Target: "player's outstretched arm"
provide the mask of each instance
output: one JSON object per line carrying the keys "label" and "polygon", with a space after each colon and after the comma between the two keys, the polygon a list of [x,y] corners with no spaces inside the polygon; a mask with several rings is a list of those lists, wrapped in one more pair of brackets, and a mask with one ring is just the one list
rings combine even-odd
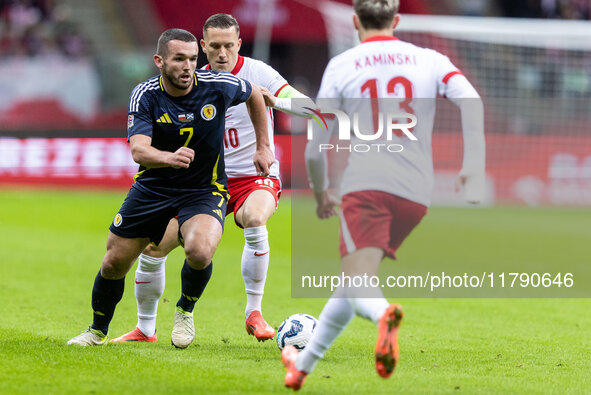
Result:
{"label": "player's outstretched arm", "polygon": [[447,88],[446,95],[452,102],[458,106],[461,112],[462,127],[464,146],[464,151],[462,168],[456,183],[456,189],[459,190],[463,188],[466,201],[470,203],[475,204],[482,202],[485,196],[485,147],[484,124],[484,112],[482,100],[474,88],[464,76],[459,75],[454,77],[449,80]]}
{"label": "player's outstretched arm", "polygon": [[322,219],[326,219],[331,217],[337,215],[336,207],[341,204],[340,200],[334,191],[330,189],[327,189],[321,192],[315,192],[315,198],[317,205],[316,211],[318,218]]}
{"label": "player's outstretched arm", "polygon": [[[315,130],[309,138],[305,151],[306,167],[310,186],[313,190],[317,205],[316,211],[317,215],[320,219],[325,219],[337,214],[336,208],[340,203],[336,194],[329,188],[330,182],[328,174],[328,160],[326,151],[321,148],[329,144],[331,134],[329,130]],[[333,127],[333,123],[329,121],[329,125]]]}
{"label": "player's outstretched arm", "polygon": [[187,147],[180,147],[176,152],[161,151],[151,146],[151,137],[140,134],[130,136],[130,141],[131,153],[134,161],[139,164],[148,168],[172,167],[175,168],[188,168],[190,164],[194,159],[194,150]]}
{"label": "player's outstretched arm", "polygon": [[338,197],[329,187],[327,164],[327,158],[325,154],[317,152],[318,144],[308,142],[305,154],[309,181],[310,185],[314,192],[315,199],[317,204],[316,210],[317,216],[321,219],[325,219],[337,214],[336,208],[340,203]]}
{"label": "player's outstretched arm", "polygon": [[310,117],[312,114],[312,110],[316,110],[317,107],[313,100],[298,91],[294,88],[288,85],[280,91],[278,97],[276,97],[267,89],[261,86],[261,91],[265,100],[265,104],[269,107],[279,110],[288,114],[303,117]]}
{"label": "player's outstretched arm", "polygon": [[264,176],[268,176],[270,173],[270,166],[274,163],[275,159],[270,147],[270,143],[268,134],[265,103],[259,87],[253,84],[250,97],[247,99],[246,104],[251,121],[254,127],[256,138],[256,151],[253,160],[258,173]]}

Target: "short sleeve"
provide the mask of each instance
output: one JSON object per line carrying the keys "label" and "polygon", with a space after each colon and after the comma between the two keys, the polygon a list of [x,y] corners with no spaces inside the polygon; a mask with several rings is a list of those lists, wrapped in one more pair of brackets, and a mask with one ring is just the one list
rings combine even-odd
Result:
{"label": "short sleeve", "polygon": [[227,107],[235,106],[246,101],[250,97],[252,90],[251,84],[247,81],[237,77],[233,77],[238,82],[235,84],[226,84],[226,95],[228,99]]}
{"label": "short sleeve", "polygon": [[152,130],[153,126],[151,114],[151,105],[149,95],[145,93],[137,94],[138,87],[136,87],[130,96],[127,127],[128,135],[128,139],[135,134],[143,134],[152,137]]}

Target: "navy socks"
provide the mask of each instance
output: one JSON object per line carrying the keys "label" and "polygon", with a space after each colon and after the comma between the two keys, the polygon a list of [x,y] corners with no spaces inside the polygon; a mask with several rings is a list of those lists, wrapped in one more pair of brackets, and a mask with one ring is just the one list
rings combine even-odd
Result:
{"label": "navy socks", "polygon": [[196,301],[200,298],[210,279],[212,274],[212,263],[202,270],[195,270],[189,266],[186,260],[181,271],[182,294],[176,305],[186,312],[192,312],[194,308]]}
{"label": "navy socks", "polygon": [[103,278],[99,270],[95,280],[92,292],[92,298],[93,320],[92,328],[99,330],[106,335],[108,332],[108,328],[111,320],[112,320],[116,305],[122,298],[124,290],[124,283],[125,279],[111,280]]}

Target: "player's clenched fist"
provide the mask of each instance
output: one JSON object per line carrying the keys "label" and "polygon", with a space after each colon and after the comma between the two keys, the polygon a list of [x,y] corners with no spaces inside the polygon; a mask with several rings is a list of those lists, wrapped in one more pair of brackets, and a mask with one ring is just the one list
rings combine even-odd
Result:
{"label": "player's clenched fist", "polygon": [[171,155],[170,164],[173,168],[188,168],[190,164],[194,159],[195,154],[194,150],[187,147],[181,147]]}
{"label": "player's clenched fist", "polygon": [[254,156],[253,161],[258,174],[265,177],[269,176],[270,172],[271,165],[274,163],[275,159],[274,154],[268,146],[264,146],[257,149]]}
{"label": "player's clenched fist", "polygon": [[326,219],[338,214],[335,207],[341,204],[340,199],[330,190],[325,190],[319,193],[315,193],[315,197],[317,202],[317,210],[316,208],[317,216],[321,219]]}

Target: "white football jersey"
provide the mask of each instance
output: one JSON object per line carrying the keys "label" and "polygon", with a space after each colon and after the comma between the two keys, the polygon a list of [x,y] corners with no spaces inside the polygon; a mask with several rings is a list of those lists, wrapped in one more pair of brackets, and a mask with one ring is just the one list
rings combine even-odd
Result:
{"label": "white football jersey", "polygon": [[[228,108],[225,117],[225,131],[224,135],[225,157],[225,168],[228,178],[258,175],[253,160],[256,149],[256,135],[245,104],[241,104]],[[237,63],[231,73],[252,83],[266,88],[275,95],[284,87],[288,85],[287,81],[275,70],[265,63],[251,58],[239,56]],[[267,108],[267,126],[271,150],[275,153],[273,133],[273,116],[272,109]],[[279,163],[276,159],[270,169],[270,177],[279,177]]]}
{"label": "white football jersey", "polygon": [[[385,135],[376,141],[360,140],[351,132],[351,146],[366,149],[365,145],[384,144],[379,153],[376,148],[369,152],[351,152],[341,185],[341,193],[368,190],[384,191],[427,206],[430,202],[434,182],[431,139],[435,109],[435,99],[437,95],[466,98],[479,96],[474,89],[447,57],[433,50],[418,47],[390,36],[373,37],[335,57],[327,65],[318,95],[318,105],[322,109],[323,98],[330,99],[348,114],[353,125],[353,114],[358,112],[360,119],[371,118],[372,110],[370,101],[358,98],[380,98],[379,111],[383,113],[413,113],[417,118],[417,124],[412,131],[417,140],[413,141],[402,133],[388,142]],[[400,152],[388,152],[385,147],[390,144],[400,144],[404,149]],[[453,89],[449,89],[448,82],[461,79],[461,83],[455,84]],[[347,141],[338,140],[340,145]],[[403,100],[419,98],[424,100]],[[368,135],[372,132],[361,130]],[[369,125],[366,121],[359,125]],[[396,145],[391,148],[396,151]]]}

